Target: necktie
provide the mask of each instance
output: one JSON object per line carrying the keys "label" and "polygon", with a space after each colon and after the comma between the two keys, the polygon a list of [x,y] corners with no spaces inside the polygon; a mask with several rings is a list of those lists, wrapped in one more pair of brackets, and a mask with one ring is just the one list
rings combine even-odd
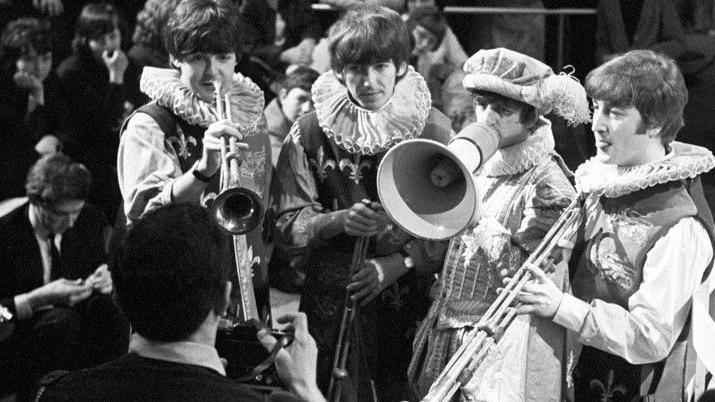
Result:
{"label": "necktie", "polygon": [[51,247],[51,266],[50,275],[51,281],[62,277],[64,269],[63,269],[61,256],[58,248],[55,243],[55,235],[51,234],[48,239]]}

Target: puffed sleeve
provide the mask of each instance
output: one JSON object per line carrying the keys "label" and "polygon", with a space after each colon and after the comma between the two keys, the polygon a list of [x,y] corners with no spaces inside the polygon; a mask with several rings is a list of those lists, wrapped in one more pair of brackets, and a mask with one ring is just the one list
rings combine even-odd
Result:
{"label": "puffed sleeve", "polygon": [[136,113],[129,121],[120,141],[117,164],[119,184],[123,199],[125,212],[128,223],[138,219],[141,215],[150,210],[172,202],[172,184],[182,173],[176,153],[171,146],[166,146],[164,134],[155,120],[150,116],[144,113]]}

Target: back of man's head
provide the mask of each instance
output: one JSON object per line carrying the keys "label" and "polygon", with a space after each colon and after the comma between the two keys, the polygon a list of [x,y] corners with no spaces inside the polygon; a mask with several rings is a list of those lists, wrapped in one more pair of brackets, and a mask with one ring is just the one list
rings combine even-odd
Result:
{"label": "back of man's head", "polygon": [[214,220],[204,208],[187,204],[172,204],[149,212],[132,227],[121,245],[112,274],[120,305],[138,334],[150,340],[167,342],[183,340],[196,331],[212,310],[219,312],[224,302],[224,291],[228,275],[221,262],[221,237],[219,229]]}

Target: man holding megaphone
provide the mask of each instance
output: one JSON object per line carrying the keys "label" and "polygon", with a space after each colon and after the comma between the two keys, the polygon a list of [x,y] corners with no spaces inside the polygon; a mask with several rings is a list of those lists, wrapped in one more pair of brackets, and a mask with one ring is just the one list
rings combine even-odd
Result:
{"label": "man holding megaphone", "polygon": [[[399,199],[404,205],[397,209],[385,203],[386,210],[401,226],[424,237],[452,238],[440,278],[433,289],[434,301],[415,338],[413,356],[408,373],[413,391],[419,399],[424,397],[465,338],[478,329],[474,327],[495,300],[503,279],[514,274],[576,195],[567,177],[568,172],[555,150],[550,121],[542,116],[553,111],[573,124],[589,121],[588,106],[585,91],[576,79],[567,74],[555,75],[550,67],[537,60],[508,49],[480,50],[465,63],[464,87],[473,93],[477,122],[468,126],[446,147],[432,155],[430,151],[420,152],[428,146],[399,145],[386,158],[393,166],[385,166],[384,183],[399,176],[408,160],[420,159],[425,153],[424,162],[430,167],[423,176],[423,183],[411,194],[396,183],[389,199]],[[503,401],[548,400],[549,396],[560,394],[561,360],[564,332],[551,322],[537,317],[518,316],[506,329],[492,352],[474,374],[461,379],[461,393],[474,400]],[[560,264],[549,274],[555,283],[564,286],[568,280],[565,264]],[[401,157],[399,148],[414,148],[409,159]],[[432,210],[413,199],[431,199]]]}

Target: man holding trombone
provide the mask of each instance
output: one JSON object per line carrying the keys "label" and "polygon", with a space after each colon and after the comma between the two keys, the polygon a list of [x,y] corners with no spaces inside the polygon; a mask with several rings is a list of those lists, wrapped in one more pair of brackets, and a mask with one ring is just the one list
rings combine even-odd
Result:
{"label": "man holding trombone", "polygon": [[[701,333],[706,323],[713,324],[706,305],[712,289],[707,280],[713,257],[713,226],[712,215],[705,202],[698,176],[715,167],[715,159],[709,150],[674,140],[683,123],[682,115],[688,96],[682,74],[673,60],[648,50],[637,50],[615,58],[592,71],[586,78],[586,90],[592,99],[593,113],[592,127],[596,142],[596,155],[576,170],[576,188],[585,197],[580,226],[573,241],[576,245],[571,258],[573,295],[560,291],[537,266],[529,268],[534,278],[518,292],[519,312],[544,317],[565,328],[578,338],[573,375],[576,400],[689,400],[687,394],[702,392],[704,369],[715,370],[712,334]],[[696,355],[705,365],[695,364]]]}

